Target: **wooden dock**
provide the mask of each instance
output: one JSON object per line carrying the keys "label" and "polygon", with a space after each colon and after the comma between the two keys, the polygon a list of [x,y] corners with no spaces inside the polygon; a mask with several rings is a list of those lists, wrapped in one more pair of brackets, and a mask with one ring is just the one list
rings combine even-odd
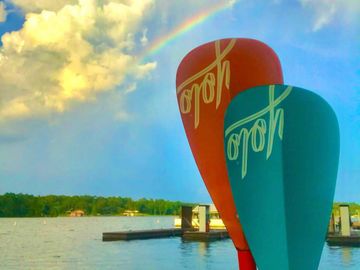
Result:
{"label": "wooden dock", "polygon": [[328,234],[327,238],[326,240],[329,246],[345,246],[356,247],[360,247],[360,233],[353,233],[349,236],[342,236],[341,234],[337,233],[333,234]]}
{"label": "wooden dock", "polygon": [[163,238],[168,237],[181,236],[183,233],[182,229],[175,229],[171,228],[169,229],[165,229],[143,230],[132,231],[112,232],[104,232],[103,235],[103,241],[108,241],[129,240],[147,239],[158,238]]}
{"label": "wooden dock", "polygon": [[212,230],[208,232],[190,231],[185,231],[182,237],[184,240],[193,241],[211,241],[225,239],[229,238],[229,235],[227,231],[225,230]]}
{"label": "wooden dock", "polygon": [[[211,241],[224,239],[229,238],[228,232],[225,230],[211,230],[207,232],[200,232],[192,227],[192,206],[182,206],[181,213],[181,219],[182,228],[175,228],[161,229],[129,231],[111,232],[104,232],[102,237],[103,241],[134,240],[149,239],[171,237],[181,237],[185,240],[196,241]],[[206,216],[204,213],[204,220],[206,220]],[[204,226],[203,231],[207,228]],[[207,223],[202,223],[205,225]]]}
{"label": "wooden dock", "polygon": [[229,238],[229,236],[226,230],[212,230],[208,232],[201,232],[193,230],[186,230],[175,228],[170,228],[168,229],[141,230],[133,231],[107,232],[104,232],[102,237],[103,241],[139,240],[144,239],[166,238],[169,237],[181,237],[185,240],[196,241],[211,241],[224,239]]}

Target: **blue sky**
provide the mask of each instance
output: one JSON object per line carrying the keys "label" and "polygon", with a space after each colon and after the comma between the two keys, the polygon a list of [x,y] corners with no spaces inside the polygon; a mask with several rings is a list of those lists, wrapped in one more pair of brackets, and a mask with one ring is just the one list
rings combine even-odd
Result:
{"label": "blue sky", "polygon": [[[324,97],[333,107],[338,117],[341,130],[341,154],[335,201],[360,201],[360,41],[359,37],[360,27],[360,4],[356,0],[342,1],[338,0],[260,1],[173,1],[158,0],[130,1],[109,0],[97,1],[34,0],[30,5],[26,0],[0,1],[0,35],[2,39],[0,54],[0,192],[18,192],[36,194],[85,194],[159,198],[207,203],[210,199],[198,172],[186,139],[177,105],[175,91],[175,74],[179,62],[192,48],[215,39],[231,37],[246,37],[259,39],[272,47],[281,59],[285,83],[310,89]],[[231,3],[231,7],[217,13],[170,42],[155,54],[142,56],[155,40],[165,35],[209,6],[220,2]],[[75,81],[76,86],[68,82]]]}

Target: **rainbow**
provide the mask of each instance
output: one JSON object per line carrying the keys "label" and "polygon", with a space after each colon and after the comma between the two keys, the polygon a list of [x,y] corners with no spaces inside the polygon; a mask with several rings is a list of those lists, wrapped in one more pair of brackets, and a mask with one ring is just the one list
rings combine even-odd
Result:
{"label": "rainbow", "polygon": [[183,23],[181,24],[169,33],[156,39],[149,47],[144,54],[142,58],[148,57],[157,53],[164,47],[178,37],[194,28],[196,26],[202,23],[216,14],[220,12],[233,6],[235,2],[234,0],[228,1],[219,3],[208,8],[193,16]]}

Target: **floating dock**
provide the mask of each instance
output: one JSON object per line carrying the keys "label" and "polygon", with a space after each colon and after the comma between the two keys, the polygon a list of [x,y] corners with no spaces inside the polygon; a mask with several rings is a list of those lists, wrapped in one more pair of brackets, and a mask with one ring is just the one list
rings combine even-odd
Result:
{"label": "floating dock", "polygon": [[149,239],[156,238],[162,238],[169,237],[180,236],[184,233],[182,229],[175,229],[171,228],[169,229],[165,229],[143,230],[132,231],[114,232],[104,232],[103,235],[103,241],[108,241],[129,240]]}
{"label": "floating dock", "polygon": [[111,232],[104,232],[102,237],[103,241],[135,240],[148,239],[153,239],[171,237],[181,237],[185,240],[192,241],[211,241],[224,239],[229,238],[228,232],[224,229],[220,230],[209,230],[210,219],[209,218],[209,205],[199,205],[199,230],[192,228],[192,206],[182,206],[181,215],[181,224],[182,228],[175,228],[161,229],[129,231]]}
{"label": "floating dock", "polygon": [[212,230],[208,232],[190,231],[186,231],[182,236],[182,237],[184,240],[193,241],[211,241],[225,239],[229,238],[229,235],[227,231],[225,230]]}
{"label": "floating dock", "polygon": [[334,233],[336,234],[328,234],[327,238],[326,240],[329,246],[343,246],[356,247],[360,247],[360,233],[353,233],[349,236],[344,236],[338,233]]}
{"label": "floating dock", "polygon": [[229,238],[229,236],[226,230],[212,230],[208,232],[201,232],[194,230],[187,230],[172,228],[168,229],[143,230],[132,231],[110,232],[104,232],[102,237],[103,241],[117,241],[126,240],[124,241],[133,240],[152,239],[172,237],[181,237],[185,240],[192,241],[211,241],[224,239]]}
{"label": "floating dock", "polygon": [[343,246],[356,247],[360,247],[360,231],[351,228],[352,223],[350,213],[349,204],[341,204],[339,207],[339,211],[340,213],[338,221],[338,228],[336,228],[335,223],[336,225],[334,213],[331,216],[328,230],[328,234],[326,240],[329,246]]}

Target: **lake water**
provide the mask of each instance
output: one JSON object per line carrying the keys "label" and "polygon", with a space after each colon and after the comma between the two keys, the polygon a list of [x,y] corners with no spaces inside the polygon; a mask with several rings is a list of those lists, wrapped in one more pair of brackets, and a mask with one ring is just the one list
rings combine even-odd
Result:
{"label": "lake water", "polygon": [[[184,242],[178,237],[159,239],[109,242],[102,242],[102,232],[158,228],[168,228],[173,226],[173,217],[98,217],[64,218],[0,218],[0,269],[134,269],[143,269],[150,270],[169,269],[173,270],[188,269],[238,269],[236,253],[231,240],[225,240],[208,243],[194,242]],[[325,245],[319,269],[324,270],[331,270],[346,269],[350,270],[360,269],[360,248],[351,248],[329,247]]]}

